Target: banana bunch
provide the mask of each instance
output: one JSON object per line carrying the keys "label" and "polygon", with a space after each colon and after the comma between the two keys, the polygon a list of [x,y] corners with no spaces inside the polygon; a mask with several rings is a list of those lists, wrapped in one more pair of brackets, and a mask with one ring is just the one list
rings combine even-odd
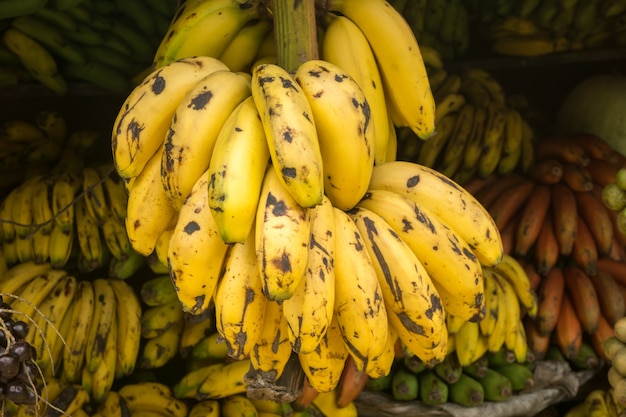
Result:
{"label": "banana bunch", "polygon": [[505,175],[515,171],[525,172],[532,163],[534,154],[535,133],[528,121],[522,115],[522,110],[508,103],[508,99],[501,84],[487,71],[476,68],[468,68],[459,73],[448,73],[436,50],[423,53],[436,103],[435,119],[437,124],[437,133],[427,141],[416,141],[411,131],[400,129],[398,135],[398,159],[413,161],[433,168],[463,185],[475,177],[483,178],[494,173]]}
{"label": "banana bunch", "polygon": [[448,355],[455,351],[457,363],[461,366],[468,366],[477,361],[487,353],[493,353],[505,350],[509,352],[517,362],[526,362],[529,356],[525,330],[523,321],[526,316],[535,317],[537,313],[538,301],[532,282],[522,264],[510,255],[505,255],[502,261],[494,268],[483,268],[485,303],[487,312],[484,318],[478,322],[467,321],[450,314],[445,318],[449,336],[448,349]]}
{"label": "banana bunch", "polygon": [[68,84],[75,82],[85,82],[119,94],[127,94],[137,80],[135,78],[149,67],[160,40],[167,30],[176,10],[177,4],[176,0],[161,0],[154,2],[139,0],[122,1],[118,0],[88,1],[44,2],[37,0],[3,2],[2,15],[6,16],[1,34],[0,72],[3,85],[39,83],[60,96],[68,92]]}
{"label": "banana bunch", "polygon": [[540,275],[545,276],[561,257],[569,257],[590,276],[595,275],[597,259],[603,256],[624,260],[625,239],[618,231],[617,213],[604,206],[602,199],[603,187],[614,181],[622,163],[622,157],[598,137],[590,135],[569,135],[557,137],[547,137],[537,142],[534,153],[535,161],[525,173],[514,173],[504,176],[493,175],[486,179],[475,179],[466,185],[490,213],[501,232],[506,252],[519,257],[531,256]]}
{"label": "banana bunch", "polygon": [[475,11],[481,23],[480,37],[490,42],[491,50],[498,54],[514,56],[539,56],[564,51],[616,46],[624,45],[625,38],[623,21],[626,16],[626,5],[624,1],[618,0],[568,1],[549,0],[540,2],[535,0],[511,1],[486,1],[482,0],[475,7]]}
{"label": "banana bunch", "polygon": [[448,61],[464,57],[469,52],[472,24],[470,10],[466,3],[458,0],[432,1],[423,0],[417,1],[396,0],[388,2],[403,15],[413,30],[420,45],[434,48]]}
{"label": "banana bunch", "polygon": [[[174,397],[171,387],[162,383],[153,381],[145,381],[141,382],[132,382],[124,384],[115,390],[110,390],[106,396],[93,407],[93,411],[87,415],[97,417],[111,417],[123,415],[135,416],[144,415],[168,417],[186,417],[194,415],[190,411],[190,407],[183,401]],[[210,416],[207,409],[206,416]]]}
{"label": "banana bunch", "polygon": [[123,280],[106,278],[80,279],[62,269],[56,269],[49,263],[35,263],[31,261],[20,263],[9,269],[0,278],[0,293],[11,295],[7,302],[10,308],[32,321],[31,329],[26,338],[37,353],[36,362],[44,378],[56,375],[69,384],[79,385],[87,394],[88,399],[99,401],[104,398],[115,380],[133,373],[138,358],[141,328],[141,307],[139,299],[132,287]]}
{"label": "banana bunch", "polygon": [[[130,277],[145,263],[143,257],[132,249],[124,224],[126,215],[127,195],[124,184],[114,171],[111,162],[85,166],[81,160],[76,167],[66,166],[67,159],[61,158],[60,164],[62,171],[32,176],[13,188],[0,203],[0,216],[4,221],[2,228],[2,245],[5,262],[11,266],[22,262],[51,263],[54,268],[63,268],[74,259],[79,271],[85,273],[106,267],[108,276],[125,279]],[[97,132],[83,131],[72,136],[83,136],[91,142],[100,137]]]}
{"label": "banana bunch", "polygon": [[142,341],[142,346],[140,350],[137,365],[140,369],[155,369],[163,366],[178,355],[182,337],[185,327],[185,315],[176,296],[176,293],[168,275],[160,275],[143,282],[140,291],[140,298],[147,307],[142,309],[140,324],[140,330]]}

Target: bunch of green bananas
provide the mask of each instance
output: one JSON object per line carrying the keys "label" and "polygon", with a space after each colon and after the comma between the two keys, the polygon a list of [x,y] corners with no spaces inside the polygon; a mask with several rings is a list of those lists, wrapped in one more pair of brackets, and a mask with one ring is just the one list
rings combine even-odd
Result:
{"label": "bunch of green bananas", "polygon": [[119,94],[127,94],[142,73],[150,64],[161,37],[165,34],[174,15],[178,3],[174,0],[162,0],[151,2],[143,0],[105,0],[96,2],[77,0],[42,2],[38,0],[3,1],[0,18],[5,20],[0,49],[0,81],[3,86],[39,82],[58,95],[67,94],[69,82],[86,82]]}
{"label": "bunch of green bananas", "polygon": [[626,28],[623,21],[626,16],[626,3],[622,0],[563,1],[553,0],[542,1],[532,0],[515,1],[509,0],[483,0],[475,2],[475,9],[481,28],[480,33],[482,38],[490,42],[492,51],[502,55],[519,56],[536,56],[549,54],[561,51],[623,46],[626,41]]}
{"label": "bunch of green bananas", "polygon": [[475,177],[484,178],[493,173],[507,175],[515,171],[526,172],[534,162],[535,131],[522,114],[523,110],[510,104],[502,86],[489,72],[478,68],[468,68],[459,73],[448,73],[436,50],[429,50],[425,59],[436,103],[436,116],[437,134],[427,141],[416,141],[412,132],[403,128],[398,131],[398,159],[413,161],[433,168],[463,185]]}
{"label": "bunch of green bananas", "polygon": [[106,278],[80,279],[63,269],[54,269],[50,263],[35,263],[31,261],[19,263],[5,272],[0,279],[0,292],[7,294],[7,303],[11,309],[32,320],[31,329],[26,339],[37,351],[36,361],[44,381],[32,381],[47,384],[49,379],[57,375],[66,383],[85,391],[80,397],[100,401],[104,399],[116,380],[133,373],[138,358],[141,328],[141,306],[139,298],[131,286],[125,280]]}
{"label": "bunch of green bananas", "polygon": [[414,32],[420,46],[428,46],[437,50],[446,61],[462,58],[469,52],[472,22],[469,8],[465,1],[455,0],[438,1],[418,0],[394,0],[389,3],[402,13]]}
{"label": "bunch of green bananas", "polygon": [[320,392],[329,392],[337,385],[347,356],[354,359],[360,371],[376,377],[389,372],[397,339],[428,363],[444,358],[448,338],[444,317],[447,312],[475,322],[485,316],[482,266],[495,266],[502,258],[502,242],[490,216],[467,191],[442,174],[420,164],[395,161],[395,126],[406,126],[422,141],[434,133],[435,103],[419,47],[411,29],[400,13],[382,0],[352,1],[334,0],[318,11],[323,29],[319,59],[304,61],[290,74],[261,49],[268,32],[254,35],[258,41],[237,49],[247,63],[234,71],[221,59],[243,32],[264,17],[257,1],[208,0],[183,4],[155,56],[155,69],[126,98],[113,125],[112,146],[115,167],[129,189],[126,228],[132,248],[145,257],[155,256],[168,270],[184,312],[200,316],[214,306],[217,331],[225,340],[230,358],[249,360],[259,379],[272,382],[281,376],[290,357],[296,353],[310,384]]}
{"label": "bunch of green bananas", "polygon": [[[11,189],[0,203],[0,217],[2,221],[2,249],[4,260],[8,266],[31,261],[39,264],[49,262],[55,269],[75,264],[80,272],[86,273],[103,268],[107,269],[106,276],[124,279],[129,278],[145,263],[145,258],[132,249],[124,224],[126,216],[127,194],[122,181],[116,174],[110,162],[86,167],[72,145],[58,163],[58,171],[34,175]],[[90,143],[100,137],[100,133],[84,130],[72,135],[69,140]],[[74,167],[69,162],[78,162]]]}

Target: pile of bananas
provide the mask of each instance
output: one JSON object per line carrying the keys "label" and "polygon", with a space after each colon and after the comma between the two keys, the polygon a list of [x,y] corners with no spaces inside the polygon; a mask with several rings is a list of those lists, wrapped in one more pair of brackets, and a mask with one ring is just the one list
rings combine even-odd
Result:
{"label": "pile of bananas", "polygon": [[[128,187],[126,228],[132,248],[143,256],[155,255],[167,267],[184,312],[198,316],[214,308],[217,331],[225,341],[230,358],[249,361],[254,371],[247,384],[277,383],[292,356],[296,354],[310,385],[320,392],[331,392],[337,385],[347,357],[353,358],[359,371],[376,378],[390,372],[397,340],[428,364],[444,359],[448,338],[444,315],[449,313],[469,322],[485,317],[482,266],[495,266],[502,258],[502,241],[489,214],[467,191],[442,174],[417,163],[395,161],[393,126],[407,126],[423,141],[434,133],[435,105],[420,51],[410,27],[398,12],[382,0],[330,1],[320,13],[325,17],[319,58],[303,62],[291,73],[271,61],[245,67],[252,73],[235,72],[220,59],[233,41],[263,15],[258,2],[209,0],[182,7],[155,55],[155,69],[128,95],[113,125],[112,146],[115,168]],[[257,34],[256,46],[239,50],[242,55],[252,50],[245,62],[255,62],[262,41]],[[209,24],[224,18],[227,24]]]}
{"label": "pile of bananas", "polygon": [[495,173],[506,175],[515,171],[524,172],[533,163],[534,155],[535,132],[520,110],[510,104],[501,84],[487,71],[477,68],[469,68],[459,73],[449,73],[436,51],[421,46],[436,104],[435,118],[437,127],[437,134],[427,141],[417,141],[414,134],[406,128],[399,129],[398,138],[398,159],[416,162],[433,168],[463,185],[475,177],[483,178]]}
{"label": "pile of bananas", "polygon": [[511,56],[539,56],[564,51],[608,47],[620,47],[626,45],[626,28],[624,24],[626,16],[626,3],[622,0],[563,1],[555,0],[540,1],[534,0],[482,0],[473,3],[473,10],[477,15],[476,38],[487,40],[490,44],[491,51],[499,54]]}
{"label": "pile of bananas", "polygon": [[420,45],[434,48],[441,54],[446,61],[462,58],[467,54],[470,46],[471,18],[468,6],[464,1],[458,0],[432,1],[422,0],[418,1],[394,0],[389,3],[402,14],[413,30]]}
{"label": "pile of bananas", "polygon": [[116,93],[125,94],[134,86],[137,77],[151,64],[154,53],[162,37],[166,32],[177,8],[177,0],[162,0],[151,2],[143,0],[109,0],[97,1],[69,0],[63,1],[11,0],[3,2],[0,18],[2,24],[0,54],[0,85],[39,83],[60,95],[68,93],[68,84],[72,82],[86,82]]}
{"label": "pile of bananas", "polygon": [[565,417],[589,417],[594,416],[615,417],[622,414],[619,411],[623,408],[616,404],[615,400],[610,390],[600,389],[594,389],[586,395],[582,401],[572,407],[565,415]]}
{"label": "pile of bananas", "polygon": [[609,210],[617,212],[615,222],[616,229],[621,235],[626,235],[626,167],[622,166],[610,177],[609,177],[605,183],[601,184],[603,187],[601,197],[604,204]]}
{"label": "pile of bananas", "polygon": [[535,162],[525,174],[514,173],[504,176],[493,175],[485,179],[477,179],[466,185],[477,199],[487,208],[501,232],[505,251],[519,257],[531,256],[539,273],[544,276],[557,264],[560,256],[570,256],[580,268],[590,275],[595,274],[597,257],[605,256],[620,260],[624,259],[624,240],[621,234],[616,233],[616,214],[604,206],[601,196],[603,186],[614,179],[623,162],[623,158],[600,138],[590,135],[549,136],[538,142],[535,152]]}
{"label": "pile of bananas", "polygon": [[36,362],[41,372],[40,376],[46,381],[32,381],[45,384],[49,377],[57,376],[67,383],[84,390],[83,401],[101,402],[110,390],[115,380],[132,374],[136,365],[140,344],[141,322],[141,308],[140,301],[132,287],[123,280],[107,278],[80,279],[62,269],[54,269],[50,263],[23,262],[5,271],[0,281],[0,293],[13,295],[6,301],[12,310],[19,312],[32,320],[32,329],[24,339],[38,352]]}
{"label": "pile of bananas", "polygon": [[[123,183],[114,171],[111,162],[85,166],[81,160],[76,160],[77,154],[70,150],[71,158],[79,163],[75,166],[68,165],[70,157],[60,159],[58,171],[34,175],[12,189],[0,203],[2,250],[4,261],[10,266],[25,262],[44,263],[48,262],[55,268],[64,268],[67,264],[77,265],[79,272],[86,273],[103,268],[108,268],[107,277],[127,279],[145,264],[145,259],[133,250],[124,226],[126,215],[127,195]],[[72,136],[92,141],[101,136],[97,132],[81,131]]]}

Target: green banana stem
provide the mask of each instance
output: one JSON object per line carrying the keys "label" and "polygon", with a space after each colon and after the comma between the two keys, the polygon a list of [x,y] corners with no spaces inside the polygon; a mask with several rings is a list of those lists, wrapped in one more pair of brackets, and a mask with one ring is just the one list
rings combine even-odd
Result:
{"label": "green banana stem", "polygon": [[272,0],[272,5],[274,17],[274,29],[277,48],[277,63],[289,72],[294,72],[302,62],[319,58],[318,51],[316,27],[315,0]]}

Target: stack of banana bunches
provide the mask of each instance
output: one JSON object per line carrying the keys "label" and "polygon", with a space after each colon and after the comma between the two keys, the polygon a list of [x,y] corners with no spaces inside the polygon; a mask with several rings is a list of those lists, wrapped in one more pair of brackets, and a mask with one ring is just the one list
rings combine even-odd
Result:
{"label": "stack of banana bunches", "polygon": [[0,277],[0,403],[3,415],[203,417],[212,416],[357,416],[362,390],[383,391],[396,401],[479,406],[486,401],[504,401],[533,387],[535,361],[552,358],[567,362],[573,370],[596,370],[608,357],[602,349],[625,310],[626,265],[623,255],[626,238],[616,230],[617,211],[607,208],[601,188],[616,181],[624,158],[590,135],[538,138],[519,101],[511,100],[489,73],[477,70],[457,75],[446,72],[434,48],[420,48],[406,19],[382,0],[326,2],[319,58],[306,61],[290,72],[276,64],[276,50],[263,3],[220,0],[185,1],[154,56],[152,71],[129,93],[105,137],[111,146],[111,157],[91,153],[102,134],[72,129],[61,114],[43,110],[29,119],[6,121],[1,130],[3,168],[25,167],[23,178],[7,181],[0,205],[1,270]]}

